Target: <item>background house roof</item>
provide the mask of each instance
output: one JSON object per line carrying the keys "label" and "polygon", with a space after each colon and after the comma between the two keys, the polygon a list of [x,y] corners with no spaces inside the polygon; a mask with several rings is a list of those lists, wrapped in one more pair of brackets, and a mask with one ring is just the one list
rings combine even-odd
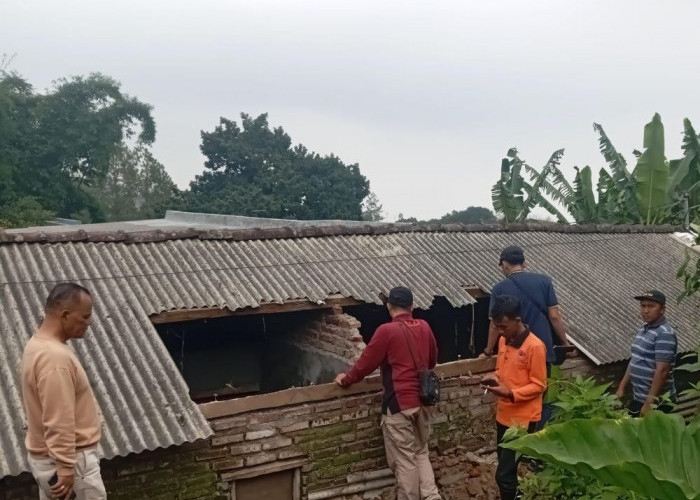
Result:
{"label": "background house roof", "polygon": [[[95,322],[85,341],[75,347],[94,385],[107,422],[102,448],[106,457],[189,441],[209,435],[208,425],[190,399],[185,384],[149,320],[149,316],[170,310],[215,307],[233,310],[302,298],[317,303],[337,294],[377,304],[393,285],[402,284],[413,288],[417,307],[429,308],[435,296],[445,296],[456,308],[475,302],[466,290],[474,285],[487,291],[502,278],[497,267],[499,251],[510,243],[524,246],[529,268],[552,275],[574,342],[599,365],[627,358],[636,326],[640,323],[633,294],[655,287],[675,298],[682,290],[674,274],[688,248],[671,234],[672,228],[607,227],[479,226],[319,226],[289,228],[207,229],[178,229],[170,231],[87,231],[71,226],[60,232],[0,232],[0,354],[3,379],[13,381],[0,396],[0,425],[9,430],[1,438],[0,476],[25,471],[21,403],[17,382],[17,368],[24,343],[39,320],[45,295],[57,281],[78,281],[93,291],[96,301]],[[694,327],[699,299],[695,298],[677,305],[670,302],[668,316],[677,332],[681,351],[691,350],[699,339]]]}

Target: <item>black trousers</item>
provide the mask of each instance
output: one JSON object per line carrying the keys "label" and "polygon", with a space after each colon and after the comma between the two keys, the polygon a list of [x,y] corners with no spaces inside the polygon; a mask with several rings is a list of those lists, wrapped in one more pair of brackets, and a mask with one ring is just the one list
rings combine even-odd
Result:
{"label": "black trousers", "polygon": [[[643,402],[632,400],[629,405],[628,409],[629,415],[635,418],[640,417],[641,410],[644,404]],[[663,404],[658,406],[657,410],[661,411],[667,414],[672,412],[673,406]]]}
{"label": "black trousers", "polygon": [[[513,500],[517,498],[518,490],[518,484],[517,469],[519,460],[516,460],[516,452],[513,450],[502,448],[500,444],[508,427],[497,422],[497,441],[498,445],[497,450],[498,464],[496,472],[496,481],[499,488],[502,500]],[[531,422],[528,427],[528,433],[535,432],[538,422]]]}

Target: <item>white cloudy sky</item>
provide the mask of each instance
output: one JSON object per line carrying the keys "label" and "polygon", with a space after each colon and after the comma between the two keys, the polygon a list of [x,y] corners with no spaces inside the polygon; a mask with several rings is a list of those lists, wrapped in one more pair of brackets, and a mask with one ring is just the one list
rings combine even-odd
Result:
{"label": "white cloudy sky", "polygon": [[203,158],[199,152],[200,130],[212,130],[221,115],[237,120],[241,111],[255,115],[268,111],[271,124],[283,126],[293,139],[322,154],[335,153],[346,163],[358,163],[392,219],[400,212],[426,219],[475,204],[491,207],[490,188],[497,176],[502,156],[510,146],[517,146],[524,160],[541,167],[554,149],[566,147],[564,166],[571,173],[574,165],[603,166],[591,123],[602,123],[620,151],[632,160],[632,148],[641,149],[643,125],[658,111],[666,125],[667,157],[679,157],[682,119],[689,116],[700,130],[700,2],[694,0],[563,1],[559,0],[458,0],[454,1],[314,0],[143,0],[97,1],[1,0],[0,53],[17,54],[11,67],[41,90],[59,77],[100,71],[121,81],[124,91],[153,105],[158,131],[154,152],[183,189],[203,168]]}

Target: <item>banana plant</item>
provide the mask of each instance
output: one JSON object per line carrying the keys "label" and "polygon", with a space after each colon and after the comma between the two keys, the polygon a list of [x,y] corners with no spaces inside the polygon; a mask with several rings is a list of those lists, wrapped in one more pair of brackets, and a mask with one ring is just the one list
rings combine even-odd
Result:
{"label": "banana plant", "polygon": [[657,112],[653,117],[651,122],[645,125],[644,132],[644,151],[638,159],[632,175],[635,182],[635,197],[639,211],[642,217],[642,222],[647,225],[662,222],[666,213],[665,209],[672,203],[669,191],[669,165],[664,154],[664,128],[659,114]]}
{"label": "banana plant", "polygon": [[505,223],[515,222],[522,211],[524,204],[524,200],[523,185],[525,181],[521,173],[523,163],[518,157],[518,153],[516,148],[511,148],[507,153],[507,157],[502,160],[501,165],[500,179],[492,186],[492,201],[495,212],[503,215]]}
{"label": "banana plant", "polygon": [[[546,181],[546,177],[551,168],[556,168],[564,153],[563,149],[554,152],[540,174],[520,159],[516,148],[510,148],[507,153],[507,157],[502,160],[500,178],[492,188],[492,201],[495,212],[502,215],[506,223],[525,221],[534,207],[538,206],[543,208],[556,217],[559,222],[567,222],[566,218],[547,200],[541,194],[542,186]],[[528,183],[521,174],[524,170],[538,175],[531,175],[533,183]]]}
{"label": "banana plant", "polygon": [[[630,173],[624,156],[617,151],[601,125],[593,124],[598,137],[599,148],[608,166],[600,170],[594,191],[591,167],[576,168],[573,184],[568,181],[559,166],[564,150],[555,151],[540,172],[520,160],[516,148],[510,149],[501,166],[501,179],[492,187],[492,198],[495,210],[503,215],[506,222],[524,221],[534,207],[539,206],[555,216],[559,222],[569,222],[558,208],[563,208],[576,223],[647,224],[679,223],[683,216],[684,202],[688,200],[691,213],[700,216],[700,139],[688,119],[684,120],[683,159],[667,161],[664,152],[664,129],[659,115],[655,114],[644,130],[644,152],[633,151],[637,161],[634,170]],[[523,171],[529,175],[531,184],[523,178]]]}
{"label": "banana plant", "polygon": [[501,445],[523,454],[540,459],[578,474],[582,474],[607,484],[640,493],[661,500],[700,500],[700,420],[692,421],[687,427],[681,415],[653,411],[644,418],[602,419],[576,419],[548,426],[540,432],[523,436]]}
{"label": "banana plant", "polygon": [[669,191],[670,196],[675,200],[680,202],[687,196],[690,212],[695,215],[700,215],[700,136],[697,135],[690,121],[686,118],[684,121],[684,127],[682,147],[684,154],[683,158],[669,161],[670,168]]}

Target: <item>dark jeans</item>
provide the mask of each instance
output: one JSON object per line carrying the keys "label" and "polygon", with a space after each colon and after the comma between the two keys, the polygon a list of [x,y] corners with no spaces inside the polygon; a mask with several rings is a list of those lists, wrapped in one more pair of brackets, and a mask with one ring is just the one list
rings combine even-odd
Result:
{"label": "dark jeans", "polygon": [[[517,498],[518,490],[518,483],[517,470],[519,459],[516,460],[516,452],[513,450],[502,448],[500,444],[508,427],[497,422],[497,441],[498,445],[497,450],[498,464],[496,472],[496,481],[499,488],[502,500],[513,500]],[[536,432],[537,422],[531,422],[528,427],[528,433]]]}
{"label": "dark jeans", "polygon": [[[628,408],[629,415],[635,418],[640,417],[641,410],[644,404],[643,402],[635,401],[637,400],[632,400]],[[671,405],[661,404],[656,409],[663,412],[667,414],[672,412],[673,408]]]}

